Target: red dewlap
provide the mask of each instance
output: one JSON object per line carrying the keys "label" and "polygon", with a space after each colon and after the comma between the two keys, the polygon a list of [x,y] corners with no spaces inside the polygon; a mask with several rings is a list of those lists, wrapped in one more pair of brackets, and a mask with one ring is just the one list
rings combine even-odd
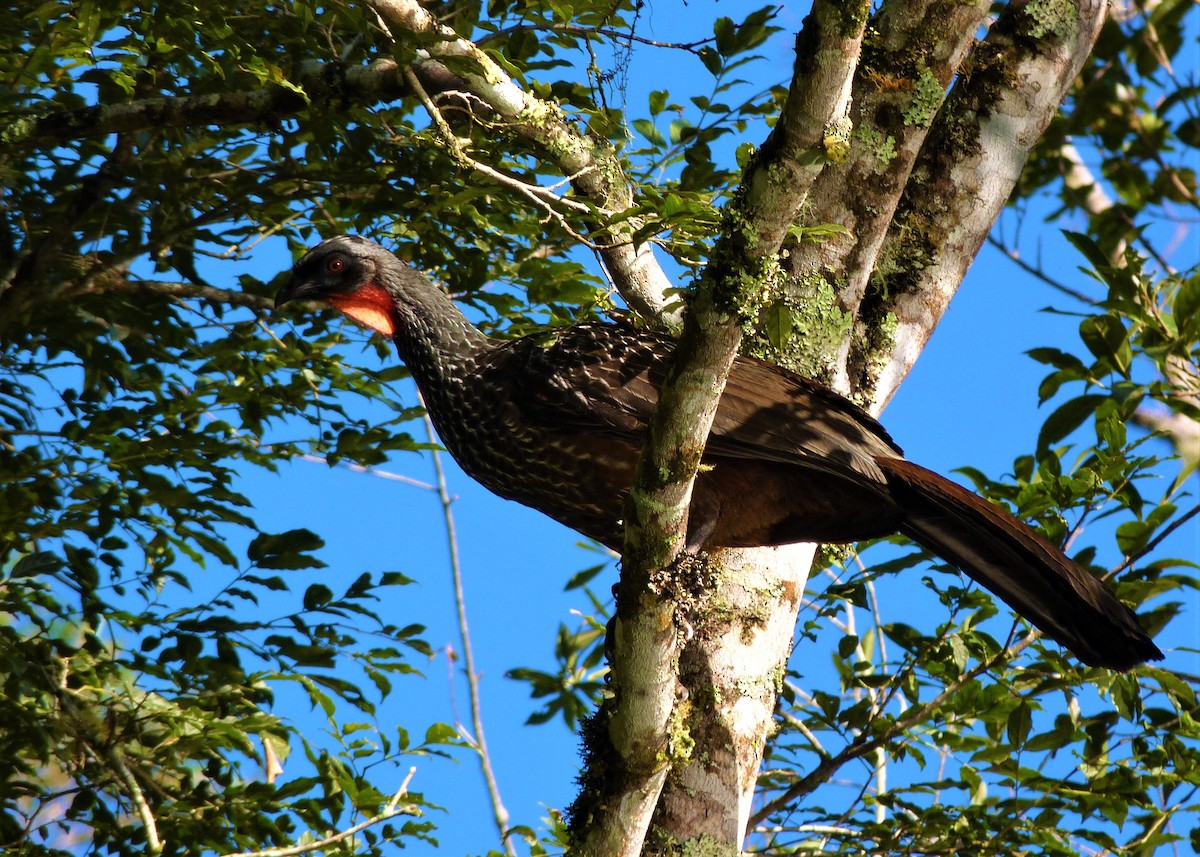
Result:
{"label": "red dewlap", "polygon": [[361,324],[387,336],[393,336],[396,330],[395,308],[393,300],[386,290],[371,281],[350,294],[331,295],[327,297],[327,302],[333,307]]}

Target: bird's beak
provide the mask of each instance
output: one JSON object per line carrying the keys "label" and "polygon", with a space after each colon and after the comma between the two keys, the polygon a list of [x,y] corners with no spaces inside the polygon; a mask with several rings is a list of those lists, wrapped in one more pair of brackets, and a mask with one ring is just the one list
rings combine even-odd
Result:
{"label": "bird's beak", "polygon": [[314,285],[308,282],[299,281],[293,275],[275,295],[274,306],[276,310],[287,303],[304,297],[315,290]]}

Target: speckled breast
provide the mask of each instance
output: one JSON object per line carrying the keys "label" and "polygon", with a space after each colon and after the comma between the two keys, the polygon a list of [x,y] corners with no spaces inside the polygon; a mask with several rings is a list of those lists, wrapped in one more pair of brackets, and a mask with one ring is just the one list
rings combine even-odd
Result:
{"label": "speckled breast", "polygon": [[620,520],[639,451],[626,440],[551,428],[527,416],[515,400],[510,387],[489,376],[488,367],[458,367],[441,375],[444,383],[423,391],[429,411],[441,440],[463,470],[497,495],[535,508],[567,526],[606,545],[619,548],[622,536]]}

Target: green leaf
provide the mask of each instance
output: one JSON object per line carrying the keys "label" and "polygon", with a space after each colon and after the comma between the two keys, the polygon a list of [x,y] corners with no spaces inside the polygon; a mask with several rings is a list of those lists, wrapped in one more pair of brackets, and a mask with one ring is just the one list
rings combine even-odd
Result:
{"label": "green leaf", "polygon": [[665,146],[667,141],[651,120],[645,119],[635,119],[632,124],[636,130],[640,133],[651,143],[656,146]]}
{"label": "green leaf", "polygon": [[1110,360],[1115,368],[1123,374],[1127,373],[1131,358],[1131,351],[1128,341],[1128,331],[1125,325],[1117,318],[1111,315],[1089,317],[1080,323],[1079,332],[1084,343],[1096,358]]}
{"label": "green leaf", "polygon": [[764,319],[763,328],[768,340],[777,351],[784,352],[788,346],[794,330],[794,318],[791,310],[781,301],[773,304],[768,310]]}
{"label": "green leaf", "polygon": [[1021,747],[1029,736],[1032,729],[1032,708],[1027,700],[1022,700],[1009,714],[1007,724],[1007,734],[1009,742],[1015,747]]}
{"label": "green leaf", "polygon": [[858,645],[859,639],[856,635],[848,635],[842,637],[838,643],[838,653],[840,658],[847,659],[854,655]]}
{"label": "green leaf", "polygon": [[1079,358],[1074,355],[1065,352],[1057,348],[1045,347],[1027,350],[1026,354],[1038,362],[1054,366],[1058,369],[1071,373],[1071,376],[1082,379],[1087,377],[1087,367]]}
{"label": "green leaf", "polygon": [[735,40],[736,28],[731,18],[723,16],[716,19],[713,26],[717,51],[723,56],[728,56],[736,52]]}
{"label": "green leaf", "polygon": [[270,534],[262,533],[255,538],[248,547],[247,554],[252,563],[261,569],[288,570],[325,567],[325,563],[304,553],[324,547],[324,541],[307,529],[295,529],[279,534]]}
{"label": "green leaf", "polygon": [[41,551],[24,556],[19,559],[9,573],[9,578],[40,577],[55,573],[63,568],[64,563],[61,558],[49,552]]}
{"label": "green leaf", "polygon": [[317,610],[331,603],[333,597],[333,593],[328,587],[321,584],[312,584],[306,589],[303,600],[304,609],[309,610]]}
{"label": "green leaf", "polygon": [[1110,267],[1111,263],[1108,256],[1093,238],[1084,234],[1064,229],[1063,234],[1078,251],[1085,257],[1095,270],[1099,271]]}
{"label": "green leaf", "polygon": [[1050,447],[1081,426],[1108,398],[1098,394],[1086,394],[1074,398],[1060,405],[1044,422],[1038,437],[1039,456],[1043,456]]}
{"label": "green leaf", "polygon": [[609,567],[608,562],[591,566],[573,574],[568,580],[564,587],[564,591],[569,591],[583,587],[599,574]]}
{"label": "green leaf", "polygon": [[697,56],[708,71],[715,76],[719,74],[723,67],[723,61],[721,55],[715,50],[707,45],[698,50]]}
{"label": "green leaf", "polygon": [[1176,319],[1193,322],[1193,330],[1200,331],[1200,327],[1195,326],[1197,321],[1200,317],[1200,272],[1185,279],[1179,289],[1175,297],[1172,313]]}
{"label": "green leaf", "polygon": [[453,744],[457,744],[461,743],[461,739],[456,729],[452,726],[448,724],[435,722],[428,727],[425,734],[424,745]]}

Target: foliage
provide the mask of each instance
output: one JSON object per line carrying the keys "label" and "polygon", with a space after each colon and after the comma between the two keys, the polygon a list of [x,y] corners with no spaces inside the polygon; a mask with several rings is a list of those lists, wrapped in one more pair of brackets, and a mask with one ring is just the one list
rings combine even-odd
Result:
{"label": "foliage", "polygon": [[[844,634],[826,644],[836,648],[837,688],[815,689],[805,670],[785,693],[797,729],[785,731],[770,749],[773,772],[764,774],[764,808],[758,816],[777,832],[773,844],[807,841],[804,830],[820,830],[825,849],[860,854],[866,841],[876,851],[944,849],[954,852],[1075,854],[1090,849],[1147,853],[1197,834],[1194,777],[1199,761],[1196,689],[1189,677],[1146,666],[1132,676],[1081,667],[1060,649],[997,614],[993,599],[955,578],[925,577],[926,588],[951,616],[933,635],[888,618],[890,576],[922,561],[915,553],[886,562],[869,562],[864,572],[843,570],[815,595],[818,617],[807,628],[819,642],[829,638],[828,620],[837,619]],[[1141,615],[1150,628],[1161,629],[1180,616],[1180,596],[1197,588],[1196,557],[1174,558],[1154,553],[1160,542],[1195,513],[1176,506],[1186,495],[1182,480],[1155,479],[1164,469],[1144,436],[1132,436],[1125,423],[1150,398],[1194,414],[1196,388],[1171,385],[1169,355],[1200,355],[1200,341],[1177,311],[1181,277],[1169,276],[1154,284],[1131,252],[1119,268],[1104,260],[1095,244],[1080,236],[1075,239],[1099,263],[1110,294],[1080,320],[1081,339],[1093,362],[1054,348],[1037,349],[1032,356],[1054,368],[1041,387],[1044,399],[1075,387],[1093,390],[1063,401],[1045,420],[1037,452],[1014,461],[1012,481],[993,480],[977,469],[963,469],[981,493],[1007,505],[1061,543],[1094,524],[1106,527],[1124,559],[1114,571],[1100,566],[1094,545],[1075,552],[1073,559],[1100,574],[1119,574],[1118,593],[1134,604],[1174,595]],[[793,770],[820,770],[822,784],[855,761],[880,778],[905,761],[936,777],[888,784],[887,791],[846,802],[823,800],[814,783],[790,775]],[[1146,287],[1123,302],[1109,280]],[[1026,646],[1034,653],[1000,672],[996,670]],[[1151,373],[1153,380],[1135,384],[1133,372]],[[1076,509],[1069,525],[1061,510]]]}
{"label": "foliage", "polygon": [[[583,256],[570,222],[536,209],[504,179],[550,184],[564,178],[545,150],[478,120],[455,125],[461,147],[493,172],[472,171],[449,148],[398,74],[353,77],[421,45],[389,42],[368,5],[350,3],[28,3],[0,40],[0,440],[0,776],[0,849],[15,854],[231,853],[313,841],[384,812],[413,756],[457,749],[455,728],[437,723],[419,740],[375,715],[430,652],[418,617],[393,609],[413,570],[324,575],[318,533],[264,531],[240,484],[249,471],[273,472],[300,455],[371,467],[428,447],[409,434],[418,409],[401,404],[404,368],[366,369],[341,321],[324,312],[277,330],[266,316],[274,283],[250,258],[283,260],[323,234],[350,230],[388,240],[447,285],[488,329],[514,335],[590,315],[611,305],[608,285]],[[1153,668],[1122,676],[1081,668],[1035,640],[1021,659],[1005,645],[1021,637],[987,596],[939,573],[925,577],[926,590],[952,617],[932,635],[874,613],[891,574],[918,561],[906,556],[830,577],[801,630],[834,659],[829,685],[790,673],[761,784],[755,848],[996,853],[1077,853],[1081,847],[1143,853],[1184,837],[1200,844],[1195,815],[1199,740],[1192,678]],[[1158,552],[1161,538],[1191,515],[1184,478],[1130,422],[1149,404],[1197,420],[1200,277],[1167,270],[1153,224],[1195,218],[1200,87],[1169,72],[1183,61],[1189,3],[1168,0],[1109,23],[1093,61],[1023,177],[1013,211],[1026,218],[1049,196],[1062,217],[1087,214],[1074,240],[1099,289],[1078,312],[1082,347],[1040,347],[1031,356],[1050,367],[1041,398],[1055,403],[1033,451],[1014,462],[1012,480],[966,470],[980,490],[1062,539],[1088,520],[1106,521],[1119,555],[1119,592],[1161,629],[1173,620],[1196,565]],[[557,103],[591,139],[613,147],[634,201],[587,236],[597,242],[629,222],[688,271],[703,265],[738,175],[778,115],[787,75],[755,60],[781,27],[770,8],[717,18],[692,42],[639,44],[646,5],[497,1],[480,10],[462,2],[443,8],[524,90]],[[595,568],[573,578],[595,609],[553,644],[558,670],[513,668],[543,705],[529,720],[576,725],[604,690],[600,675],[608,605],[586,588]],[[373,853],[436,836],[425,811],[438,801],[412,792],[402,812],[342,843],[344,853]],[[643,109],[623,77],[634,47],[695,66],[694,90],[678,94],[652,83]],[[1099,208],[1062,180],[1067,140],[1086,141],[1116,202]],[[321,713],[328,732],[303,735],[288,710],[296,703]],[[522,826],[533,851],[559,848],[557,820],[546,843]],[[943,90],[923,76],[927,123]],[[829,784],[854,775],[858,784],[849,797]],[[902,762],[913,765],[884,787],[881,776]],[[1075,558],[1102,572],[1094,546]]]}

